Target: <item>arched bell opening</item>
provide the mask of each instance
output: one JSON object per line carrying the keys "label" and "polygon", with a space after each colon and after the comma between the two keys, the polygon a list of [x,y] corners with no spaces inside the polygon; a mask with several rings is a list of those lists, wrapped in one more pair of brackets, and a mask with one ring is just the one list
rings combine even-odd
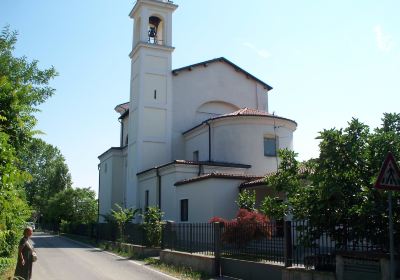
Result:
{"label": "arched bell opening", "polygon": [[151,16],[150,18],[149,16],[148,29],[148,43],[155,44],[163,45],[164,43],[163,36],[164,26],[163,22],[159,17],[155,16]]}

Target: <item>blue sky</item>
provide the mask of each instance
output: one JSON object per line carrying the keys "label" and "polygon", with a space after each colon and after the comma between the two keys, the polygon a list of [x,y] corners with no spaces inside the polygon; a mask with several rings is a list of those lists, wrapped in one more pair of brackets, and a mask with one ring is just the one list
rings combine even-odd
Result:
{"label": "blue sky", "polygon": [[[294,135],[294,147],[302,160],[318,156],[318,141],[314,139],[322,129],[344,127],[352,117],[356,117],[373,128],[379,125],[383,112],[399,112],[400,48],[400,1],[339,0],[333,1],[275,1],[265,0],[243,1],[214,0],[192,1],[176,0],[179,7],[173,15],[173,41],[176,48],[173,54],[173,69],[222,56],[230,60],[273,87],[269,95],[269,111],[297,121],[298,128]],[[133,25],[128,15],[135,1],[95,0],[71,0],[67,1],[41,0],[0,0],[0,28],[8,24],[20,33],[15,55],[39,60],[41,67],[55,66],[60,75],[51,83],[57,90],[57,94],[40,107],[38,128],[46,133],[42,138],[59,148],[65,157],[70,169],[75,187],[91,187],[98,191],[97,156],[112,146],[119,146],[119,125],[114,106],[128,100],[129,92],[130,60],[128,56],[131,48]]]}

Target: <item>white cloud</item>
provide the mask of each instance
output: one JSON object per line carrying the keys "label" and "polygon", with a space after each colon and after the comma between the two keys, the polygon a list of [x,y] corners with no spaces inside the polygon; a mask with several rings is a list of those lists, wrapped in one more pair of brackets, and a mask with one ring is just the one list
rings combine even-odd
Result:
{"label": "white cloud", "polygon": [[375,34],[376,39],[378,48],[382,51],[387,52],[388,52],[393,48],[394,44],[392,39],[391,36],[383,32],[382,28],[380,25],[376,25],[373,29],[373,31]]}
{"label": "white cloud", "polygon": [[266,59],[270,57],[271,55],[269,51],[265,49],[259,49],[253,44],[249,42],[244,42],[243,45],[247,47],[253,51],[259,56],[264,59]]}

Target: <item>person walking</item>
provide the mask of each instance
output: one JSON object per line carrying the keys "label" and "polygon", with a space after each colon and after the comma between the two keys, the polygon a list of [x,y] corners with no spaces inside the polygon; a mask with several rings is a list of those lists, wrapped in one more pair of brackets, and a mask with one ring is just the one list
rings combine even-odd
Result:
{"label": "person walking", "polygon": [[16,268],[15,273],[15,278],[18,279],[30,280],[32,276],[32,264],[35,260],[34,259],[36,256],[33,246],[30,240],[33,231],[31,227],[25,227],[23,234],[24,235],[21,239],[19,243],[18,252],[18,259]]}

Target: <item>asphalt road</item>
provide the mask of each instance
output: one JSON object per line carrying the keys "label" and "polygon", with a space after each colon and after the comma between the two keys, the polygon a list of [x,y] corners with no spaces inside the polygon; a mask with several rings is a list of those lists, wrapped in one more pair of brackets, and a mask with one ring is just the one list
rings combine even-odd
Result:
{"label": "asphalt road", "polygon": [[33,264],[33,269],[32,280],[81,280],[107,280],[116,279],[120,280],[127,279],[131,280],[140,279],[144,279],[167,280],[176,279],[154,270],[139,262],[128,260],[100,250],[95,248],[87,247],[66,238],[35,232],[32,238],[36,250],[38,255],[38,261]]}

